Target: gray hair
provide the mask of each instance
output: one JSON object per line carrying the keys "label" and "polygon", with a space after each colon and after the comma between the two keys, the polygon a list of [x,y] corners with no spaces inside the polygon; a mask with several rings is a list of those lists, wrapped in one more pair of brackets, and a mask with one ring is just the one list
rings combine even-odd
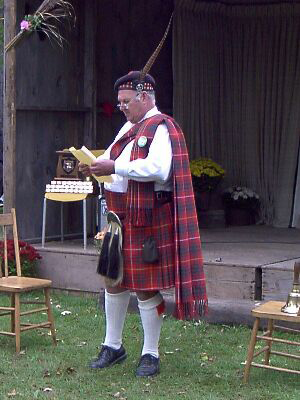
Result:
{"label": "gray hair", "polygon": [[[143,92],[146,93],[151,100],[153,104],[154,107],[156,103],[155,91],[154,93],[154,91],[148,92],[149,91],[145,92],[147,91]],[[137,97],[139,100],[139,97],[141,93],[137,93]]]}
{"label": "gray hair", "polygon": [[149,92],[147,93],[151,100],[152,100],[154,106],[156,102],[155,92],[153,91],[154,92]]}

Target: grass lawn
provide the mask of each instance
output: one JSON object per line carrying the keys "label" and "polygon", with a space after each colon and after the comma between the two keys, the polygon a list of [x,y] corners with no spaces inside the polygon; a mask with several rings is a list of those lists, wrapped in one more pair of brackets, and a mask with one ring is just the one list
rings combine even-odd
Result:
{"label": "grass lawn", "polygon": [[[128,358],[124,363],[102,371],[92,371],[86,365],[97,354],[104,334],[105,322],[103,312],[98,308],[98,299],[59,294],[53,294],[52,298],[59,346],[54,347],[46,330],[23,333],[21,340],[22,355],[15,357],[13,339],[0,335],[0,399],[55,399],[59,400],[94,399],[144,400],[153,399],[250,400],[300,400],[300,376],[279,372],[252,368],[248,386],[241,382],[250,334],[250,329],[242,326],[226,326],[178,321],[169,317],[165,318],[162,331],[160,348],[161,362],[161,374],[153,378],[135,378],[134,373],[142,345],[142,330],[138,314],[128,314],[124,331],[124,345],[128,353]],[[297,361],[276,357],[280,366],[295,366]],[[295,336],[279,332],[280,337],[295,338]],[[0,320],[0,331],[6,322],[3,316]],[[62,315],[63,310],[72,312]],[[4,299],[0,297],[2,304]]]}

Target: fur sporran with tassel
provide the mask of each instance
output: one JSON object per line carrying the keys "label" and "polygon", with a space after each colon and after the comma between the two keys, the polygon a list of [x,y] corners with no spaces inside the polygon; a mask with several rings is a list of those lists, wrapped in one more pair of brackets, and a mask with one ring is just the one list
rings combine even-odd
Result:
{"label": "fur sporran with tassel", "polygon": [[112,286],[116,286],[122,281],[123,277],[123,266],[122,243],[123,239],[122,234],[122,226],[120,220],[116,214],[110,211],[107,216],[108,226],[106,231],[102,233],[98,236],[100,241],[99,251],[100,253],[98,261],[97,269],[97,273],[103,277],[107,285]]}

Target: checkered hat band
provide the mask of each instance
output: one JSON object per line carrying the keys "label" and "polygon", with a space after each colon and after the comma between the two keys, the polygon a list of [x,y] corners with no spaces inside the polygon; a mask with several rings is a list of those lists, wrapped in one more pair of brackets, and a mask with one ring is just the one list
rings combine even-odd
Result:
{"label": "checkered hat band", "polygon": [[[132,81],[129,81],[122,84],[118,87],[118,90],[136,90],[136,83],[134,86]],[[143,90],[148,91],[153,91],[154,89],[152,85],[153,84],[147,83],[143,83]]]}

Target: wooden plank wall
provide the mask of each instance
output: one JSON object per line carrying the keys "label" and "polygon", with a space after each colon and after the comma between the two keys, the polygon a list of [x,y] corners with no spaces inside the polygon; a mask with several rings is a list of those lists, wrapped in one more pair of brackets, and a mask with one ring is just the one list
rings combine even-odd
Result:
{"label": "wooden plank wall", "polygon": [[208,297],[215,298],[253,300],[255,299],[255,288],[256,284],[255,267],[232,265],[224,265],[209,263],[205,263],[204,268],[206,279]]}
{"label": "wooden plank wall", "polygon": [[[98,8],[97,13],[96,52],[97,86],[97,147],[102,148],[108,146],[125,120],[122,114],[116,109],[111,119],[104,114],[101,106],[106,102],[115,106],[117,102],[113,87],[115,80],[132,70],[140,70],[145,64],[161,39],[173,10],[173,0],[103,0],[97,3]],[[150,72],[155,77],[157,85],[156,95],[159,108],[166,113],[172,114],[172,31],[170,31],[164,46]]]}
{"label": "wooden plank wall", "polygon": [[[62,28],[61,32],[66,39],[63,50],[36,32],[20,43],[16,49],[17,125],[16,139],[17,169],[16,205],[20,237],[29,239],[41,237],[42,213],[43,196],[46,184],[55,177],[57,158],[55,151],[75,145],[81,144],[83,140],[85,116],[89,110],[84,103],[84,59],[83,55],[84,25],[84,8],[82,2],[78,0],[72,2],[76,11],[77,19],[76,27],[71,30]],[[65,207],[66,227],[66,233],[81,231],[80,211],[78,203]],[[49,202],[46,234],[52,236],[60,233],[60,215],[58,203]],[[37,0],[26,1],[20,0],[17,3],[17,26],[25,14],[34,12],[41,2]]]}
{"label": "wooden plank wall", "polygon": [[293,286],[293,282],[294,260],[288,260],[290,261],[283,262],[273,265],[268,265],[263,267],[262,272],[262,286],[263,300],[268,301],[266,300],[286,301],[289,293],[292,291]]}
{"label": "wooden plank wall", "polygon": [[[42,206],[45,185],[55,176],[57,157],[54,151],[69,147],[86,145],[92,148],[104,148],[108,146],[124,121],[124,117],[116,110],[110,119],[103,111],[103,103],[116,104],[116,95],[113,91],[113,84],[116,79],[130,70],[142,68],[162,37],[173,8],[173,0],[92,0],[86,1],[72,0],[76,15],[76,27],[69,30],[62,26],[62,32],[67,41],[62,50],[36,33],[21,42],[16,49],[16,160],[16,204],[20,237],[28,239],[41,238]],[[158,104],[163,111],[172,114],[172,35],[169,34],[166,44],[151,72],[155,76],[158,85],[157,94]],[[66,233],[81,232],[81,204],[66,207]],[[58,235],[60,231],[59,204],[52,203],[48,208],[47,236]],[[34,12],[40,4],[42,0],[18,0],[16,16],[18,27],[25,14]],[[90,223],[95,217],[94,212],[90,217]]]}
{"label": "wooden plank wall", "polygon": [[[9,212],[11,207],[15,205],[16,197],[16,112],[16,88],[15,81],[16,77],[15,68],[16,53],[14,47],[10,51],[4,54],[4,75],[5,79],[4,86],[3,119],[3,188],[6,200],[4,207],[4,212]],[[9,2],[9,6],[7,2],[4,3],[4,13],[5,17],[4,22],[4,43],[7,44],[12,40],[16,33],[15,27],[16,23],[16,10],[17,4],[16,0]]]}

